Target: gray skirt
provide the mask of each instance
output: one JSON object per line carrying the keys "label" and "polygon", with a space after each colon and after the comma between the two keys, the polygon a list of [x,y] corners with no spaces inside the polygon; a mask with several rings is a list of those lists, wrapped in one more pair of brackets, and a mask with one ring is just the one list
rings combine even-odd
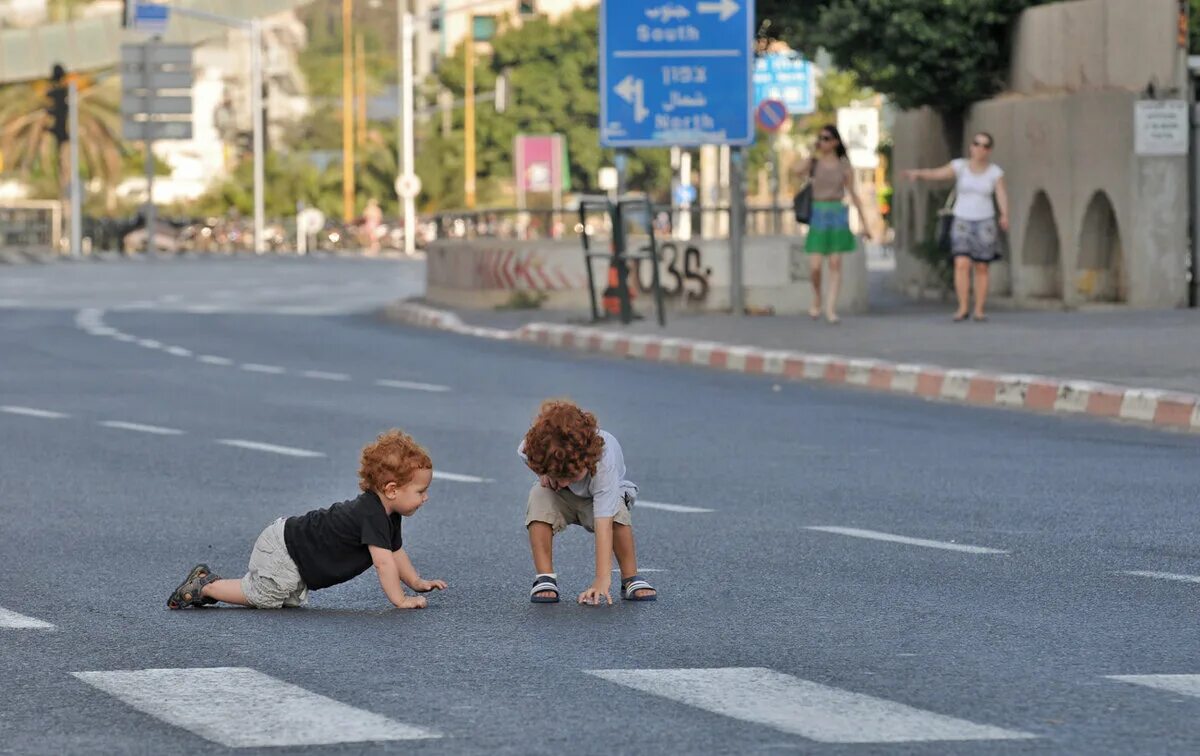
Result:
{"label": "gray skirt", "polygon": [[951,229],[951,257],[965,256],[976,262],[987,263],[998,261],[1002,256],[998,226],[995,218],[976,221],[955,217]]}

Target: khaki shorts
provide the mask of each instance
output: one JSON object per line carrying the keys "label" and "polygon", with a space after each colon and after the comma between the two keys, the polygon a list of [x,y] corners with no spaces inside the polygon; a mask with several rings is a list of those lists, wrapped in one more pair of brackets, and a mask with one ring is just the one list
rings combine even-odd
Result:
{"label": "khaki shorts", "polygon": [[241,580],[241,589],[252,607],[264,609],[277,609],[283,607],[297,607],[307,603],[308,590],[302,579],[295,563],[288,553],[284,537],[284,518],[279,518],[263,530],[254,545],[246,575]]}
{"label": "khaki shorts", "polygon": [[[593,501],[591,497],[580,497],[566,488],[554,491],[539,484],[533,486],[529,495],[526,518],[526,529],[532,522],[542,522],[551,525],[554,533],[559,533],[571,524],[580,525],[590,532],[594,532]],[[631,526],[630,497],[627,493],[626,498],[620,505],[613,519],[614,523]]]}

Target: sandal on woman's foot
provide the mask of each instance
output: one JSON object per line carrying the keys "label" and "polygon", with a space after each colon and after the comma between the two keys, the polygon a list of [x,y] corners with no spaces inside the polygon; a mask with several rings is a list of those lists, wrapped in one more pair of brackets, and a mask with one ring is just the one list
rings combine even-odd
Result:
{"label": "sandal on woman's foot", "polygon": [[969,315],[965,313],[961,314],[956,314],[953,318],[953,322],[958,323],[963,322],[969,319]]}
{"label": "sandal on woman's foot", "polygon": [[984,314],[976,314],[972,316],[975,321],[980,322],[986,322],[989,318]]}
{"label": "sandal on woman's foot", "polygon": [[[657,597],[656,589],[639,575],[635,575],[621,580],[621,595],[623,600],[632,601],[655,601]],[[641,591],[653,591],[648,595],[637,595]]]}
{"label": "sandal on woman's foot", "polygon": [[217,603],[215,599],[207,598],[202,595],[203,587],[221,578],[211,573],[208,566],[204,564],[197,564],[188,574],[184,581],[177,587],[168,600],[167,605],[169,609],[179,609],[189,606],[195,607],[209,605]]}
{"label": "sandal on woman's foot", "polygon": [[808,312],[809,315],[812,320],[819,320],[821,315],[820,310],[818,306],[817,308],[810,308]]}
{"label": "sandal on woman's foot", "polygon": [[[530,592],[530,601],[533,603],[558,603],[560,599],[559,591],[555,577],[545,574],[539,574],[535,578],[533,586]],[[538,595],[549,592],[553,592],[553,596]]]}

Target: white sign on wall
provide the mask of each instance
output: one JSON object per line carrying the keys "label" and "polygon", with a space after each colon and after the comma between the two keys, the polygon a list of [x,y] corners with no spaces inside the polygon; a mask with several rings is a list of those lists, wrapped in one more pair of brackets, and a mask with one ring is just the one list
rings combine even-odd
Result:
{"label": "white sign on wall", "polygon": [[1138,101],[1135,106],[1135,153],[1139,156],[1183,156],[1189,153],[1189,127],[1188,106],[1185,101],[1170,101]]}
{"label": "white sign on wall", "polygon": [[837,109],[837,127],[847,151],[852,166],[861,169],[874,169],[878,164],[877,152],[880,138],[880,114],[878,109],[867,107],[848,107]]}

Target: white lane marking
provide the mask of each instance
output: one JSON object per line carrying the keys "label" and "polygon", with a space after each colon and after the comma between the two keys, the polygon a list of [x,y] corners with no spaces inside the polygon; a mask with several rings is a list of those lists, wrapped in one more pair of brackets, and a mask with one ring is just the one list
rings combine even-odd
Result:
{"label": "white lane marking", "polygon": [[233,364],[233,360],[224,357],[209,355],[202,355],[196,358],[200,362],[211,365],[222,366],[229,366]]}
{"label": "white lane marking", "polygon": [[244,449],[260,451],[296,457],[314,458],[327,456],[324,453],[297,448],[239,439],[218,439],[218,443],[225,445]]}
{"label": "white lane marking", "polygon": [[60,419],[69,418],[68,414],[59,412],[28,407],[18,406],[6,405],[0,407],[0,412],[4,412],[10,414],[49,419]]}
{"label": "white lane marking", "polygon": [[137,343],[141,346],[146,348],[153,349],[157,349],[162,347],[161,342],[155,340],[149,339],[139,339]]}
{"label": "white lane marking", "polygon": [[1160,674],[1158,675],[1110,675],[1106,678],[1184,695],[1200,697],[1200,674]]}
{"label": "white lane marking", "polygon": [[278,747],[439,738],[441,734],[395,721],[381,715],[360,709],[248,668],[238,667],[74,672],[74,676],[143,713],[227,747]]}
{"label": "white lane marking", "polygon": [[637,499],[634,504],[635,509],[641,507],[679,513],[710,513],[714,511],[713,509],[702,508],[643,500]]}
{"label": "white lane marking", "polygon": [[436,470],[433,473],[433,479],[468,483],[482,483],[493,482],[493,479]]}
{"label": "white lane marking", "polygon": [[244,371],[268,374],[284,374],[285,368],[278,366],[258,364],[256,363],[243,363],[240,367]]}
{"label": "white lane marking", "polygon": [[349,375],[342,373],[335,373],[312,370],[301,372],[302,377],[318,380],[337,381],[348,381],[352,379]]}
{"label": "white lane marking", "polygon": [[113,336],[116,340],[127,343],[131,342],[135,342],[139,339],[137,337],[130,334],[122,333],[117,333]]}
{"label": "white lane marking", "polygon": [[717,668],[713,669],[645,669],[587,670],[591,674],[618,684],[739,720],[765,725],[820,742],[833,743],[896,743],[934,741],[1024,739],[1037,737],[1031,734],[972,722],[920,709],[889,700],[843,690],[798,678],[766,668]]}
{"label": "white lane marking", "polygon": [[184,357],[189,357],[193,356],[193,352],[185,348],[177,346],[172,346],[164,350],[168,353],[175,356]]}
{"label": "white lane marking", "polygon": [[[665,572],[665,569],[655,568],[639,568],[638,574],[647,573],[658,573]],[[620,572],[619,568],[614,568],[611,572]]]}
{"label": "white lane marking", "polygon": [[982,554],[1008,554],[1008,551],[984,547],[916,538],[862,529],[831,526],[810,526],[806,529],[863,538],[967,553]]}
{"label": "white lane marking", "polygon": [[56,626],[38,619],[17,613],[0,607],[0,628],[23,629],[34,629],[53,630]]}
{"label": "white lane marking", "polygon": [[99,425],[110,428],[161,435],[183,435],[184,431],[176,429],[158,426],[127,422],[123,421],[101,421]]}
{"label": "white lane marking", "polygon": [[412,390],[441,393],[452,390],[447,386],[441,385],[406,381],[385,379],[375,380],[375,385],[383,387]]}
{"label": "white lane marking", "polygon": [[89,334],[97,336],[114,336],[119,332],[115,329],[107,326],[97,326],[87,330]]}
{"label": "white lane marking", "polygon": [[1200,576],[1153,571],[1122,571],[1122,574],[1133,576],[1159,579],[1183,582],[1200,583]]}

